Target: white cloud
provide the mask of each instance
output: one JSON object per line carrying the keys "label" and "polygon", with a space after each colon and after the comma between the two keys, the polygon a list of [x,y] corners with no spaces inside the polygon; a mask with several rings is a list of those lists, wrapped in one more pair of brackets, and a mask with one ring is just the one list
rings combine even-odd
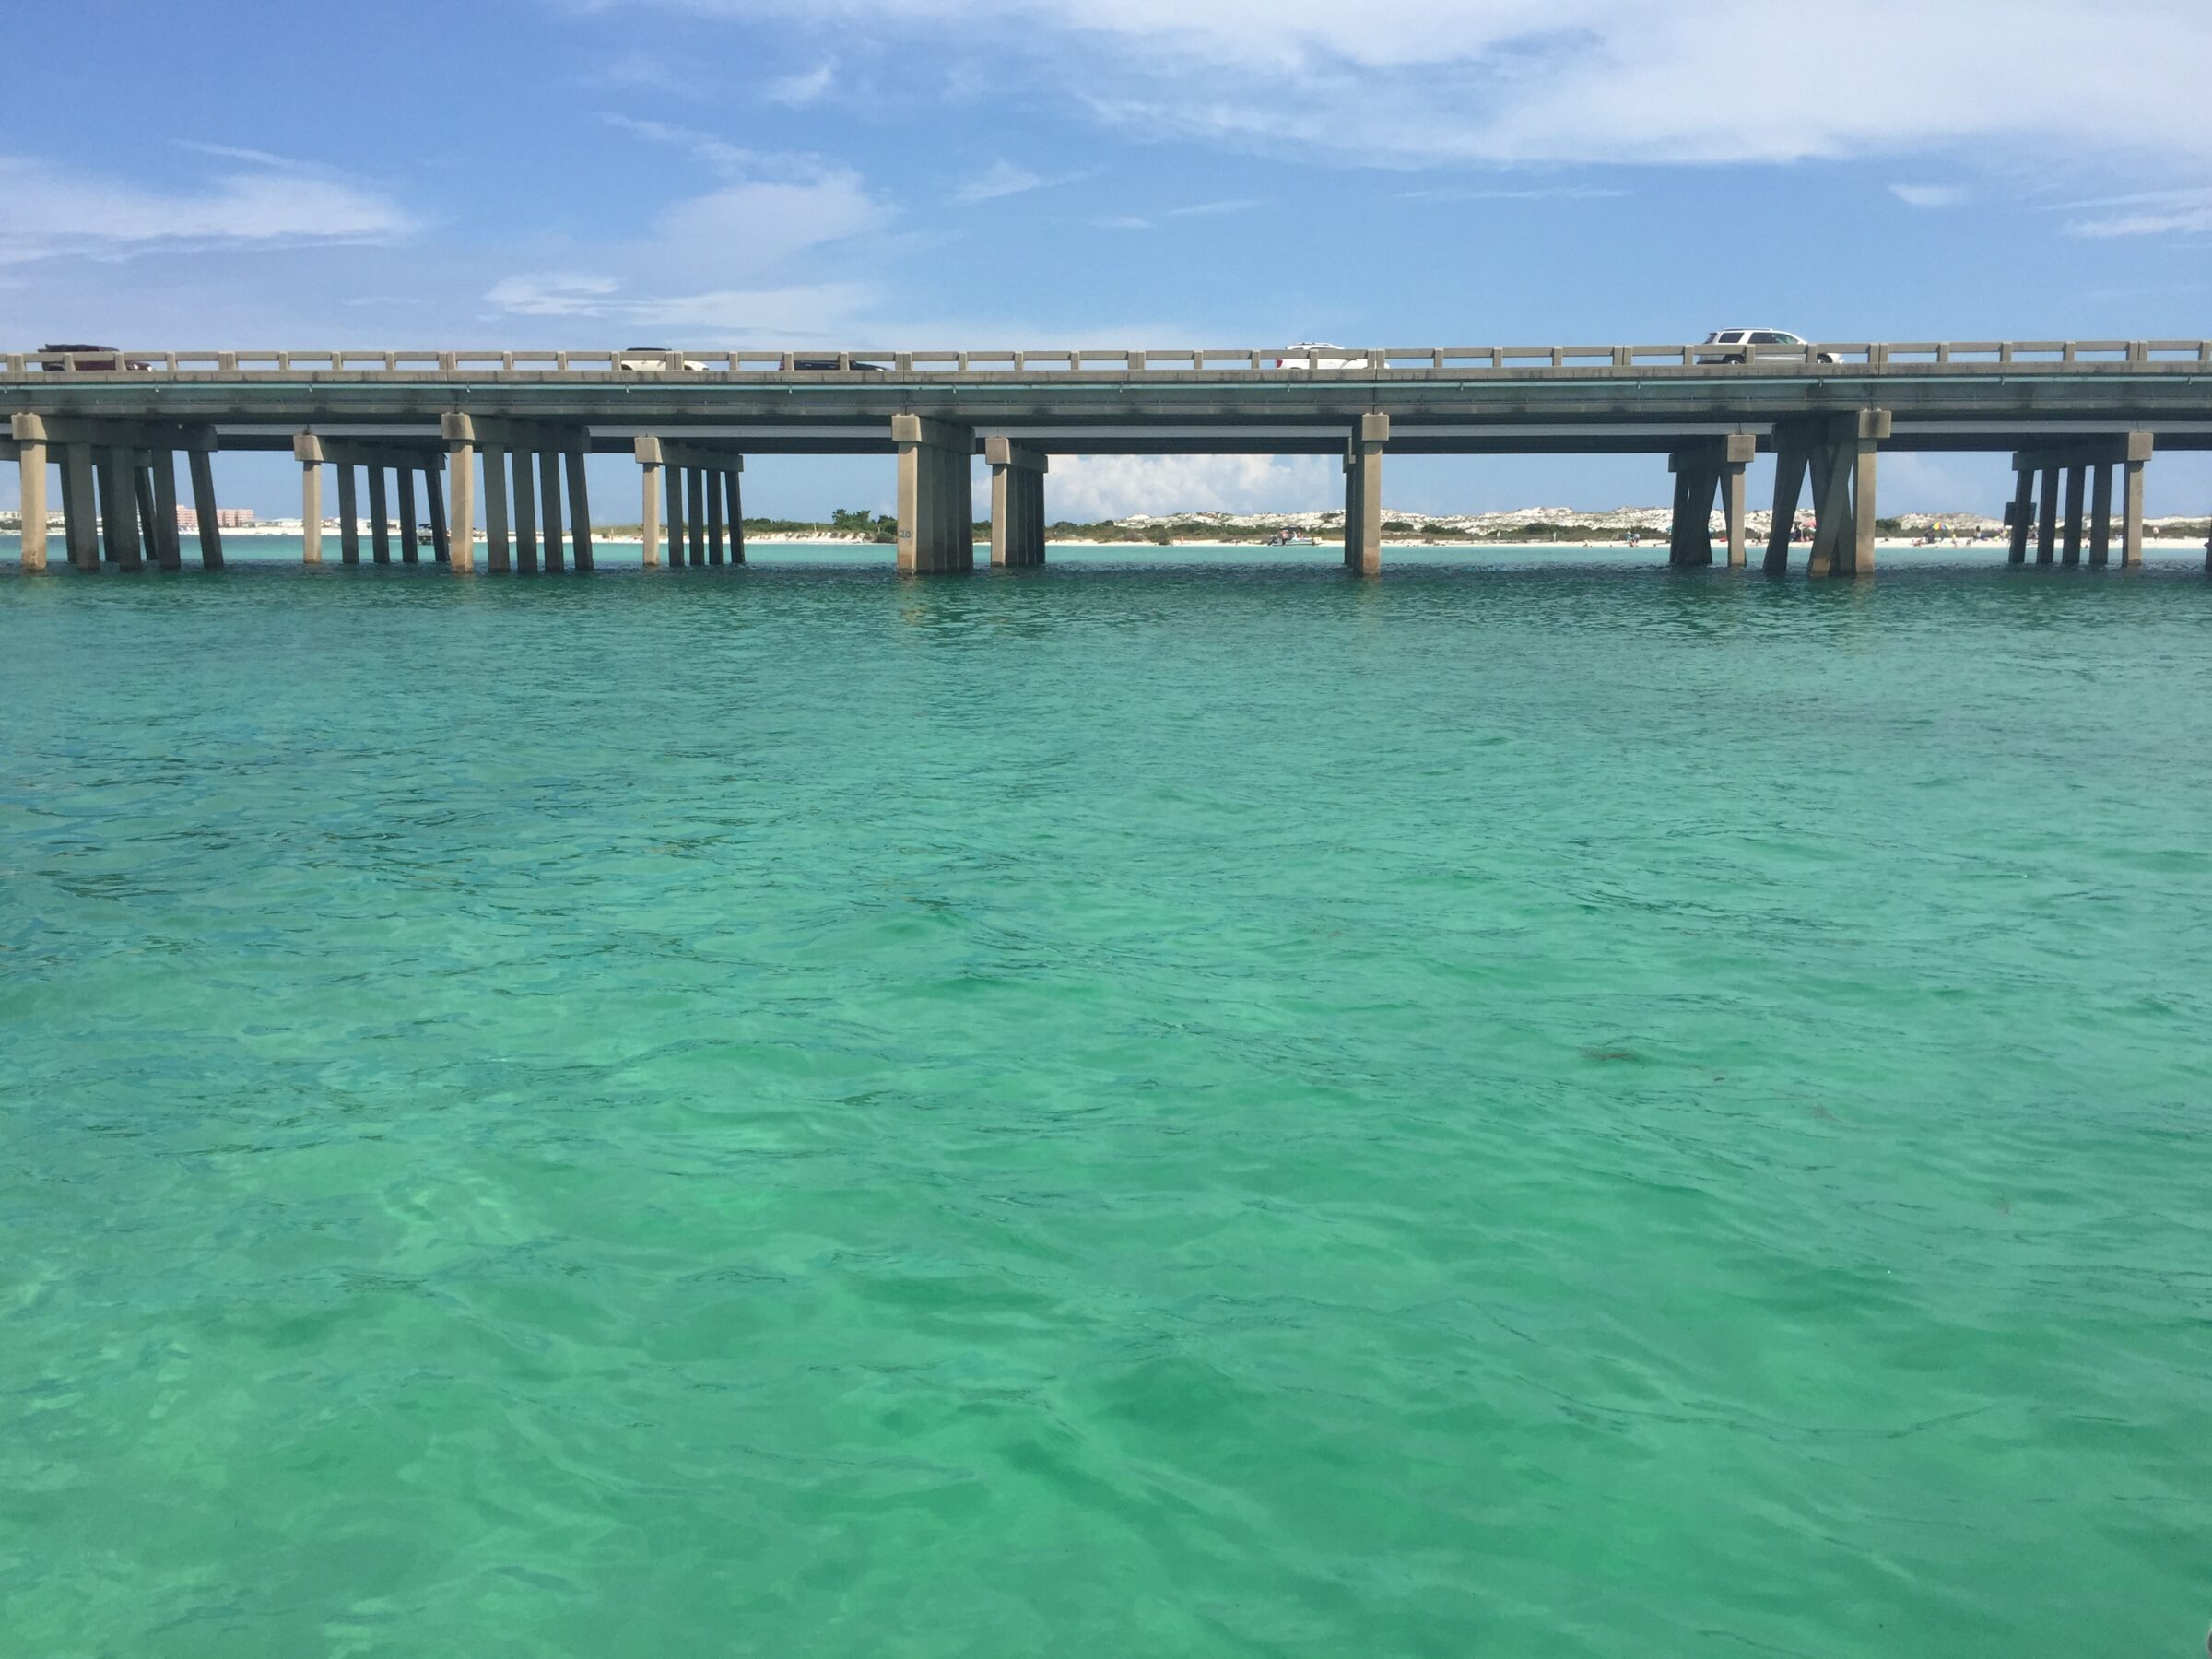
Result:
{"label": "white cloud", "polygon": [[1891,194],[1907,206],[1921,209],[1937,209],[1961,205],[1969,194],[1963,187],[1953,185],[1895,183],[1890,186]]}
{"label": "white cloud", "polygon": [[2142,65],[2155,64],[2162,88],[2200,85],[2212,76],[2212,6],[2186,0],[1830,0],[1819,6],[1733,0],[677,0],[695,10],[844,28],[854,18],[940,40],[959,25],[968,38],[1050,61],[1041,84],[1115,90],[1086,94],[1101,118],[1142,128],[1382,162],[1736,162],[1909,154],[1981,145],[2008,153],[2159,160],[2212,158],[2212,128],[2190,97],[2147,92]]}
{"label": "white cloud", "polygon": [[1237,198],[1206,202],[1167,209],[1162,216],[1168,218],[1193,218],[1216,217],[1249,211],[1263,205],[1259,198]]}
{"label": "white cloud", "polygon": [[835,74],[834,61],[826,61],[813,68],[777,78],[769,84],[765,93],[770,100],[793,108],[806,107],[820,100],[832,85]]}
{"label": "white cloud", "polygon": [[971,205],[1029,192],[1045,185],[1050,182],[1041,175],[1000,159],[982,173],[965,182],[953,192],[951,200],[958,205]]}
{"label": "white cloud", "polygon": [[[496,314],[598,319],[637,326],[688,330],[695,344],[772,338],[815,342],[849,334],[877,296],[869,283],[812,279],[807,267],[818,252],[883,229],[895,215],[854,171],[806,157],[761,155],[680,127],[609,116],[610,124],[652,141],[688,147],[733,182],[662,207],[637,239],[594,247],[585,260],[503,276],[483,296]],[[712,272],[718,285],[699,290],[671,288],[668,276]]]}
{"label": "white cloud", "polygon": [[2212,187],[2141,193],[2077,205],[2077,211],[2094,210],[2089,217],[2070,221],[2065,228],[2073,235],[2095,238],[2212,231]]}
{"label": "white cloud", "polygon": [[501,310],[525,316],[585,316],[601,314],[619,292],[620,285],[615,278],[571,273],[545,273],[504,278],[493,286],[485,298]]}
{"label": "white cloud", "polygon": [[1341,465],[1328,457],[1244,455],[1077,455],[1054,458],[1047,484],[1050,518],[1088,522],[1141,512],[1162,516],[1177,512],[1212,511],[1241,512],[1340,509],[1343,499]]}
{"label": "white cloud", "polygon": [[[400,237],[415,228],[411,218],[387,196],[276,158],[257,159],[252,171],[225,172],[182,190],[161,190],[100,174],[76,171],[35,158],[0,156],[0,265],[71,253],[117,258],[152,251],[374,241]],[[221,152],[243,159],[242,152]]]}

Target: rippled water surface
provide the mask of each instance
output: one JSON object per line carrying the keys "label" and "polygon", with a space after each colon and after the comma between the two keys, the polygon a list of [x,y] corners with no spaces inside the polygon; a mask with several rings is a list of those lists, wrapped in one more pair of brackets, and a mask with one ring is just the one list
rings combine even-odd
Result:
{"label": "rippled water surface", "polygon": [[1413,568],[1347,582],[1324,549],[1301,567],[1203,562],[900,582],[873,566],[465,582],[428,570],[0,580],[0,1652],[53,1655],[1996,1655],[2200,1653],[2212,1601],[2212,588],[2200,574],[1895,571],[1857,588],[1608,568]]}

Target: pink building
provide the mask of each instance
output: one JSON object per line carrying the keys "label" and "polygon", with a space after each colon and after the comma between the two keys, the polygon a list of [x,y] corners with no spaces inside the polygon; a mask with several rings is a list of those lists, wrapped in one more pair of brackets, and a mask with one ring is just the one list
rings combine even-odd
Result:
{"label": "pink building", "polygon": [[[254,524],[255,517],[253,510],[241,508],[218,508],[216,516],[217,528],[238,528]],[[198,515],[195,508],[181,505],[177,511],[179,529],[183,532],[196,532],[198,525]]]}

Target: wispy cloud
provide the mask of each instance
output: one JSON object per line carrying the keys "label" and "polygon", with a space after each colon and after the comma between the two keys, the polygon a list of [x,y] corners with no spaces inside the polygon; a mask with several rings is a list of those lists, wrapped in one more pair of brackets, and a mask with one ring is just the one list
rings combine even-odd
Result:
{"label": "wispy cloud", "polygon": [[1450,186],[1412,189],[1397,192],[1400,200],[1519,202],[1554,200],[1594,200],[1623,198],[1630,194],[1625,189],[1587,185],[1558,185],[1512,188]]}
{"label": "wispy cloud", "polygon": [[1891,194],[1906,206],[1920,209],[1938,209],[1962,205],[1968,198],[1968,192],[1961,186],[1948,184],[1893,183],[1890,187]]}
{"label": "wispy cloud", "polygon": [[833,85],[837,67],[833,60],[827,60],[814,67],[771,80],[764,94],[771,101],[794,108],[806,107],[820,100]]}
{"label": "wispy cloud", "polygon": [[2090,239],[2212,231],[2212,187],[2136,193],[2075,204],[2071,211],[2088,215],[2067,221],[2067,233]]}
{"label": "wispy cloud", "polygon": [[[882,231],[896,214],[856,171],[810,157],[759,154],[686,129],[610,116],[610,123],[645,139],[688,147],[725,176],[719,188],[670,203],[633,239],[568,250],[568,257],[494,281],[484,295],[496,315],[598,318],[644,325],[688,327],[720,337],[773,335],[817,339],[842,331],[876,296],[871,286],[844,280],[817,279],[818,253],[839,243]],[[671,291],[668,274],[712,272],[724,285],[700,291]]]}
{"label": "wispy cloud", "polygon": [[968,206],[1043,189],[1059,187],[1093,178],[1096,170],[1081,170],[1045,175],[999,158],[986,170],[957,186],[948,199],[956,205]]}
{"label": "wispy cloud", "polygon": [[[1823,6],[1738,0],[682,0],[689,8],[739,18],[866,22],[874,35],[922,45],[958,37],[971,78],[1015,73],[1075,88],[1099,118],[1147,134],[1189,134],[1241,147],[1307,151],[1395,165],[1769,162],[1966,151],[2132,160],[2212,158],[2212,128],[2190,98],[2146,96],[2140,65],[2157,64],[2163,86],[2196,85],[2212,76],[2212,7],[2184,0],[1834,0]],[[1756,41],[1761,62],[1818,65],[1821,94],[1809,100],[1791,75],[1715,75],[1715,42]],[[1973,87],[1961,90],[1959,65],[1974,65]]]}
{"label": "wispy cloud", "polygon": [[651,119],[641,119],[616,112],[602,112],[601,119],[608,127],[642,140],[683,148],[716,171],[732,176],[756,167],[762,158],[756,152],[707,133]]}
{"label": "wispy cloud", "polygon": [[276,158],[255,155],[251,169],[220,173],[195,186],[167,191],[101,174],[78,171],[37,158],[0,155],[0,264],[76,253],[116,259],[152,251],[379,241],[396,239],[418,228],[414,218],[383,194]]}
{"label": "wispy cloud", "polygon": [[630,89],[672,94],[695,102],[700,99],[700,87],[678,73],[677,68],[664,58],[641,49],[624,52],[594,65],[591,76],[594,84],[614,86]]}
{"label": "wispy cloud", "polygon": [[1043,175],[1000,159],[981,173],[962,182],[951,194],[951,201],[959,205],[971,205],[1026,193],[1044,186],[1050,182]]}
{"label": "wispy cloud", "polygon": [[1264,205],[1260,198],[1236,198],[1206,202],[1167,209],[1161,217],[1173,218],[1217,217],[1248,211]]}
{"label": "wispy cloud", "polygon": [[1111,230],[1141,231],[1159,229],[1164,221],[1222,217],[1253,210],[1265,205],[1264,198],[1230,198],[1161,208],[1150,214],[1121,214],[1098,216],[1085,221],[1093,228]]}

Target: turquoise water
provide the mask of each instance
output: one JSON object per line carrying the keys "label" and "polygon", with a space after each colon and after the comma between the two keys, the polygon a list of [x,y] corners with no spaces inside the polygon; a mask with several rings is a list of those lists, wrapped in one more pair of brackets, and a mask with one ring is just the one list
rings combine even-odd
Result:
{"label": "turquoise water", "polygon": [[2131,577],[1936,567],[1829,586],[1488,558],[1351,582],[1311,550],[904,582],[868,564],[473,582],[418,570],[0,581],[0,1652],[30,1655],[1991,1655],[2202,1653],[2212,1530],[2212,585],[2188,562]]}

